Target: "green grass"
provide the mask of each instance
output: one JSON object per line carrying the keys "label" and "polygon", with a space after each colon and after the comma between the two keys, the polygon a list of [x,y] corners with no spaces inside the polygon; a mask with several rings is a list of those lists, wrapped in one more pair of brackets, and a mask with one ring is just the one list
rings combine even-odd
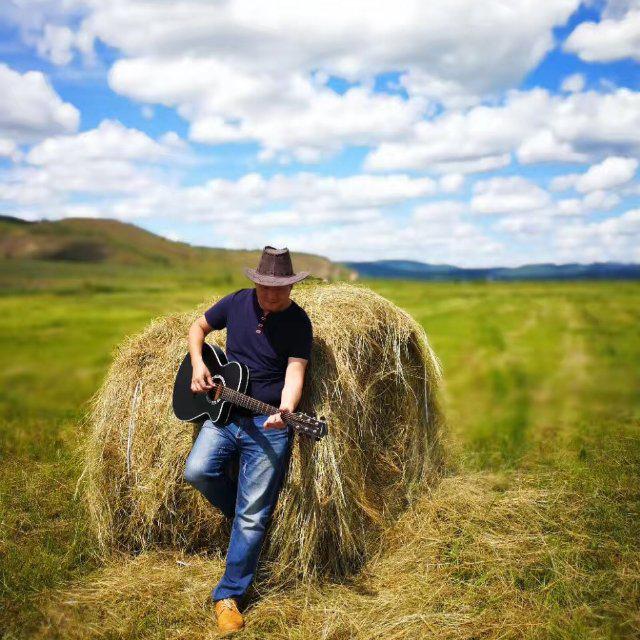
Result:
{"label": "green grass", "polygon": [[[544,638],[631,638],[637,633],[640,598],[640,399],[640,283],[593,282],[543,283],[432,283],[369,281],[368,285],[412,314],[425,328],[444,368],[443,398],[449,422],[448,444],[456,473],[492,472],[509,487],[514,473],[526,473],[540,489],[569,489],[584,500],[571,532],[579,531],[581,544],[549,522],[553,562],[542,563],[515,577],[522,590],[549,614]],[[73,497],[80,464],[75,453],[82,432],[78,425],[86,401],[101,383],[114,348],[124,336],[140,330],[155,316],[190,309],[213,295],[251,284],[231,272],[213,275],[148,268],[4,261],[0,285],[0,536],[1,586],[0,627],[8,637],[27,637],[40,621],[41,611],[33,605],[50,589],[66,585],[74,578],[90,573],[98,563],[79,502]],[[447,561],[453,563],[462,550],[454,545],[448,551]],[[481,583],[489,574],[470,576]]]}

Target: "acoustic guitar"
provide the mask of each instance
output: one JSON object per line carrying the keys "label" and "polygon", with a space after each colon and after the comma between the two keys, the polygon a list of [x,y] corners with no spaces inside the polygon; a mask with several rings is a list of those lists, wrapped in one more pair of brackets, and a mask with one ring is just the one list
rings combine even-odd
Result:
{"label": "acoustic guitar", "polygon": [[327,426],[323,417],[310,416],[304,413],[284,411],[246,395],[249,381],[249,370],[247,366],[235,361],[229,361],[223,349],[205,342],[203,346],[202,357],[214,381],[213,388],[203,393],[194,393],[191,389],[192,375],[193,371],[190,354],[186,354],[176,375],[173,392],[173,409],[177,418],[184,421],[197,422],[208,417],[214,424],[222,426],[228,422],[233,405],[237,405],[255,413],[270,415],[280,413],[283,421],[294,428],[298,432],[319,440],[327,434]]}

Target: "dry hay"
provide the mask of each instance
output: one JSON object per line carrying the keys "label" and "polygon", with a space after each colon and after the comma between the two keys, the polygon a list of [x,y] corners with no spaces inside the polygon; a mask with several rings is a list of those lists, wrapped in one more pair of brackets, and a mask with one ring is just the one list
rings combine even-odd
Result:
{"label": "dry hay", "polygon": [[[589,556],[591,541],[581,528],[580,515],[585,509],[584,498],[555,482],[550,488],[539,488],[539,477],[516,473],[512,477],[482,472],[445,478],[435,487],[426,491],[383,535],[379,550],[358,576],[340,583],[315,582],[277,589],[266,583],[259,584],[245,610],[247,626],[241,635],[248,640],[267,638],[360,640],[441,638],[447,640],[586,637],[585,629],[597,622],[598,613],[574,599],[571,606],[558,606],[558,597],[578,592],[583,584],[601,579],[596,573],[584,574],[584,559]],[[186,640],[218,637],[208,592],[223,570],[222,559],[164,551],[151,551],[134,558],[113,558],[107,565],[63,590],[40,600],[42,625],[35,638],[138,638]],[[623,600],[629,601],[639,578],[621,562],[615,582]],[[629,636],[640,629],[640,620],[630,623]],[[585,633],[570,633],[572,625]]]}
{"label": "dry hay", "polygon": [[[326,416],[330,434],[317,443],[297,434],[288,475],[285,481],[261,555],[275,584],[322,575],[343,576],[358,570],[375,549],[380,535],[442,471],[440,436],[443,421],[437,394],[441,368],[422,327],[407,313],[366,287],[343,283],[296,285],[291,297],[306,310],[314,326],[314,345],[299,410]],[[174,418],[170,403],[175,374],[187,349],[188,326],[212,301],[191,312],[155,319],[145,330],[123,342],[101,387],[92,400],[88,431],[83,492],[94,532],[105,554],[114,549],[137,552],[160,547],[183,551],[208,550],[224,554],[229,539],[223,516],[183,479],[184,463],[198,428]],[[224,346],[227,331],[213,331],[206,339]]]}

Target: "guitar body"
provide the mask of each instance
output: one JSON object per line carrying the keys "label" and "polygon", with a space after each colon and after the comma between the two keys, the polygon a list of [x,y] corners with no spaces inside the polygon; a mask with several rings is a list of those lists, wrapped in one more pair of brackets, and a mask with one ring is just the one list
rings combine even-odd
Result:
{"label": "guitar body", "polygon": [[[215,389],[205,393],[195,393],[191,391],[192,370],[191,358],[187,354],[180,366],[176,378],[173,391],[173,409],[176,416],[181,420],[192,422],[199,422],[208,418],[216,425],[225,425],[229,420],[233,404],[226,400],[221,399],[215,400]],[[202,352],[203,360],[212,376],[214,381],[241,393],[246,393],[249,380],[249,370],[247,366],[238,362],[229,362],[223,350],[219,346],[204,342]]]}
{"label": "guitar body", "polygon": [[[186,354],[180,366],[175,380],[173,392],[173,409],[176,417],[183,421],[198,422],[210,419],[215,425],[224,426],[228,423],[233,406],[237,405],[256,413],[272,415],[280,412],[278,408],[246,395],[249,382],[249,369],[246,365],[234,361],[230,362],[221,347],[204,342],[202,349],[202,358],[213,379],[214,387],[204,393],[192,393],[191,388],[192,376],[193,372],[190,354]],[[318,419],[315,415],[311,416],[301,412],[281,411],[282,418],[285,423],[292,426],[297,432],[318,440],[327,435],[327,427],[324,417]]]}

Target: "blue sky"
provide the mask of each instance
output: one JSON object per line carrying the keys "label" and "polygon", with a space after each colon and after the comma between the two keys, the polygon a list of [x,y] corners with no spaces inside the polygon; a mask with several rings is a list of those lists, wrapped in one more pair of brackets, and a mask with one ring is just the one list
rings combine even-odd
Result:
{"label": "blue sky", "polygon": [[260,248],[267,244],[324,255],[335,260],[407,259],[470,266],[606,261],[640,262],[640,1],[582,2],[567,0],[533,3],[528,0],[474,2],[470,0],[390,3],[350,0],[332,11],[326,3],[252,0],[156,2],[77,0],[14,0],[0,8],[0,86],[5,97],[0,106],[0,197],[3,212],[29,219],[87,216],[123,219],[165,236],[195,244],[235,248]]}

